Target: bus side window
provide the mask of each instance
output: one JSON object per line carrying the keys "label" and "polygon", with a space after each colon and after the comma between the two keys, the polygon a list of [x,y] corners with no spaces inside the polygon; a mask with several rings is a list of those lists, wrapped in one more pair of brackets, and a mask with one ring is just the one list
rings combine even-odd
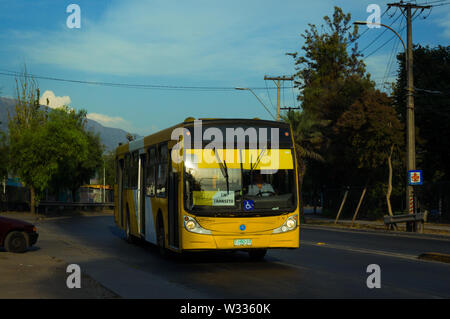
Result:
{"label": "bus side window", "polygon": [[137,188],[138,184],[138,172],[139,156],[138,151],[136,151],[131,154],[130,169],[129,176],[130,180],[129,185],[130,188]]}
{"label": "bus side window", "polygon": [[157,176],[157,186],[156,193],[157,197],[166,197],[167,174],[168,168],[168,147],[167,143],[163,143],[165,144],[160,144],[158,148],[159,152],[158,153]]}
{"label": "bus side window", "polygon": [[156,151],[155,147],[151,147],[148,151],[148,156],[146,174],[146,179],[145,183],[146,187],[146,196],[155,196],[155,179],[156,157]]}

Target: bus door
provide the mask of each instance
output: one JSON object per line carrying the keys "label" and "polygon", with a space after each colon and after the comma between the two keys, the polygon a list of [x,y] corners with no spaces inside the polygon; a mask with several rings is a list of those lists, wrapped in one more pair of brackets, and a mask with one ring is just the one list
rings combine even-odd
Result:
{"label": "bus door", "polygon": [[146,164],[146,155],[145,153],[140,155],[139,180],[139,206],[140,212],[139,210],[140,218],[140,234],[144,235],[145,237],[145,228],[146,230],[145,223],[145,192],[146,186],[145,188]]}
{"label": "bus door", "polygon": [[178,212],[178,173],[172,171],[171,163],[171,159],[169,159],[169,169],[168,192],[168,218],[169,240],[169,245],[178,249],[179,245]]}
{"label": "bus door", "polygon": [[123,195],[124,197],[123,190],[123,182],[124,176],[123,172],[124,168],[124,159],[120,159],[118,162],[118,213],[119,223],[122,228],[124,227],[123,220]]}

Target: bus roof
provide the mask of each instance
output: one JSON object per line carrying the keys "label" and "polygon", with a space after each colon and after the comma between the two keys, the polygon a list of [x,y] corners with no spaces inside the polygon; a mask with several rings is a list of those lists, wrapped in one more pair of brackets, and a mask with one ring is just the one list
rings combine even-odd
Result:
{"label": "bus roof", "polygon": [[[171,134],[174,129],[180,127],[193,127],[195,118],[187,118],[185,121],[165,129],[130,142],[125,144],[119,145],[116,149],[116,155],[124,154],[130,152],[130,145],[134,150],[137,145],[143,147],[152,144],[156,144],[167,141],[171,141]],[[241,124],[247,126],[261,126],[285,128],[289,129],[290,125],[286,122],[266,120],[254,119],[230,118],[223,119],[219,118],[199,118],[202,122],[202,126],[225,125],[223,124],[231,123],[235,126]],[[172,140],[173,144],[176,144],[176,141]]]}

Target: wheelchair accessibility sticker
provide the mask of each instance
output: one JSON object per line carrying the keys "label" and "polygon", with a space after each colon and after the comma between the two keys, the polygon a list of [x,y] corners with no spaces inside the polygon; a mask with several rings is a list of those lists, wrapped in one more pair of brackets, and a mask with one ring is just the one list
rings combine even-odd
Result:
{"label": "wheelchair accessibility sticker", "polygon": [[252,200],[244,200],[244,210],[249,211],[249,210],[253,210],[254,208],[254,201]]}

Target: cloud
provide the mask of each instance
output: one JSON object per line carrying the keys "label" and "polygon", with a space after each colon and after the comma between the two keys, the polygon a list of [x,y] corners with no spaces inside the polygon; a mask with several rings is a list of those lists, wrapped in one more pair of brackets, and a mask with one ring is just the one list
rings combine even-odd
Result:
{"label": "cloud", "polygon": [[42,96],[41,97],[39,101],[41,105],[46,105],[52,108],[58,108],[63,106],[66,105],[68,106],[71,102],[71,100],[69,96],[65,96],[59,97],[61,96],[55,96],[54,92],[50,90],[46,90]]}
{"label": "cloud", "polygon": [[438,20],[438,24],[444,29],[443,32],[443,36],[447,38],[450,38],[450,11],[446,13],[444,17]]}
{"label": "cloud", "polygon": [[[244,2],[231,0],[227,2],[196,1],[196,6],[188,2],[144,1],[130,1],[122,3],[112,2],[100,17],[91,20],[87,17],[83,18],[82,27],[75,32],[66,28],[44,34],[36,30],[32,41],[23,42],[15,47],[26,55],[28,60],[34,63],[58,66],[67,69],[92,73],[125,76],[131,75],[138,76],[171,76],[176,75],[189,76],[209,74],[216,79],[219,74],[241,74],[245,71],[254,73],[277,72],[283,67],[284,48],[301,39],[297,34],[307,27],[306,20],[298,19],[298,1],[290,1],[281,6],[272,1],[261,7],[258,1]],[[322,3],[309,4],[312,15],[322,15],[317,7],[325,7]],[[267,19],[260,18],[269,14],[273,18]],[[45,45],[33,45],[39,43],[45,41]]]}
{"label": "cloud", "polygon": [[96,113],[87,113],[87,118],[95,121],[107,127],[112,127],[123,128],[129,126],[130,123],[122,118],[123,117],[112,117],[107,115]]}
{"label": "cloud", "polygon": [[397,52],[392,58],[394,59],[393,64],[390,65],[389,72],[388,74],[385,74],[388,66],[388,62],[390,61],[391,53],[381,54],[377,55],[373,55],[363,61],[366,63],[367,70],[371,75],[371,79],[376,82],[381,89],[385,86],[384,80],[387,82],[391,82],[395,81],[396,77],[396,72],[398,68],[398,63],[396,55],[400,50],[401,45],[397,48]]}

